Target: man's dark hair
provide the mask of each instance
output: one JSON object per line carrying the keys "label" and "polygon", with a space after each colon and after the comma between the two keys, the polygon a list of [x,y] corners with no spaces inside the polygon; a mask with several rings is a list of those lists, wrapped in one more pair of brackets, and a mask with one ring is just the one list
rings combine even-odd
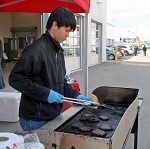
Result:
{"label": "man's dark hair", "polygon": [[47,22],[46,28],[47,30],[50,29],[54,21],[58,22],[57,23],[57,25],[59,28],[63,26],[68,27],[70,27],[72,32],[73,31],[76,29],[76,20],[74,15],[71,11],[64,8],[58,8],[54,10],[49,17],[48,21]]}

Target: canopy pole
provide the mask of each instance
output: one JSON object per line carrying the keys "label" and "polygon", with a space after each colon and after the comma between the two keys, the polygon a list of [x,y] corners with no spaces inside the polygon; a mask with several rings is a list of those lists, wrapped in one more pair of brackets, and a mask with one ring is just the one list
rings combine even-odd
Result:
{"label": "canopy pole", "polygon": [[90,31],[89,22],[89,14],[87,13],[85,13],[85,42],[84,57],[84,87],[85,91],[84,92],[85,96],[88,96],[88,59],[89,45],[89,29]]}

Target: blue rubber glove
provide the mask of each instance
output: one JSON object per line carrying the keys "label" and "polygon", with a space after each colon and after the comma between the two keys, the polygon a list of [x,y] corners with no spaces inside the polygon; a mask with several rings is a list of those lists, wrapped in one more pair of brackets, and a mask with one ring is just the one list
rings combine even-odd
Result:
{"label": "blue rubber glove", "polygon": [[64,96],[52,90],[51,90],[49,95],[48,98],[48,102],[50,103],[54,103],[54,102],[58,103],[62,103],[63,102],[62,98],[64,98]]}
{"label": "blue rubber glove", "polygon": [[79,97],[81,100],[90,101],[95,101],[93,99],[85,96],[81,96]]}
{"label": "blue rubber glove", "polygon": [[[93,99],[85,96],[80,96],[79,99],[87,101],[95,101]],[[89,109],[86,105],[82,105],[82,107],[86,108],[84,109]]]}

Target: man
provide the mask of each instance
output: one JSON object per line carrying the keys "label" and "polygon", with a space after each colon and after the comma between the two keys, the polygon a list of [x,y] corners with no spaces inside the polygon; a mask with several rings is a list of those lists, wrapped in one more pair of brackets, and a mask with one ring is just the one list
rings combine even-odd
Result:
{"label": "man", "polygon": [[144,56],[146,56],[146,51],[147,49],[145,45],[144,46],[143,48]]}
{"label": "man", "polygon": [[135,56],[137,56],[138,48],[137,44],[135,47],[135,51],[134,52]]}
{"label": "man", "polygon": [[70,32],[76,30],[76,22],[74,14],[70,11],[66,9],[62,8],[58,8],[52,12],[47,22],[46,28],[46,32],[37,40],[32,44],[28,45],[15,65],[9,77],[9,84],[18,91],[22,93],[19,110],[20,124],[24,131],[28,131],[38,129],[54,118],[59,115],[62,108],[62,104],[64,96],[72,98],[79,98],[83,100],[93,100],[85,96],[80,95],[80,93],[75,90],[69,85],[65,79],[66,70],[63,49],[59,44],[66,40]]}

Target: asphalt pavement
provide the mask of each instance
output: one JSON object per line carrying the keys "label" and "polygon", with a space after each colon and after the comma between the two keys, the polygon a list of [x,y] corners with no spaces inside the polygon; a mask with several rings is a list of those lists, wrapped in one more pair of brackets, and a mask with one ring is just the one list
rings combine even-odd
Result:
{"label": "asphalt pavement", "polygon": [[[149,106],[150,106],[149,94],[150,84],[150,50],[148,51],[147,52],[147,56],[144,56],[143,51],[140,51],[137,56],[131,55],[133,56],[127,56],[118,60],[118,61],[117,65],[114,60],[110,60],[100,64],[93,66],[88,69],[88,93],[92,93],[93,90],[100,86],[125,87],[126,88],[135,88],[139,89],[139,92],[138,97],[143,98],[143,103],[140,109],[139,115],[138,142],[138,149],[150,149],[150,143],[149,139],[150,133],[150,121],[149,116],[150,110]],[[17,123],[0,122],[0,132],[8,132],[21,131],[21,129],[17,121]],[[71,77],[79,82],[81,93],[84,94],[84,70],[80,70],[71,74]],[[14,63],[13,64],[12,62],[11,67],[9,63],[3,70],[5,80],[6,88],[1,90],[0,91],[16,91],[8,85],[7,79],[8,80],[9,73]],[[129,138],[125,147],[125,149],[133,149],[134,147],[134,134],[130,134]]]}

